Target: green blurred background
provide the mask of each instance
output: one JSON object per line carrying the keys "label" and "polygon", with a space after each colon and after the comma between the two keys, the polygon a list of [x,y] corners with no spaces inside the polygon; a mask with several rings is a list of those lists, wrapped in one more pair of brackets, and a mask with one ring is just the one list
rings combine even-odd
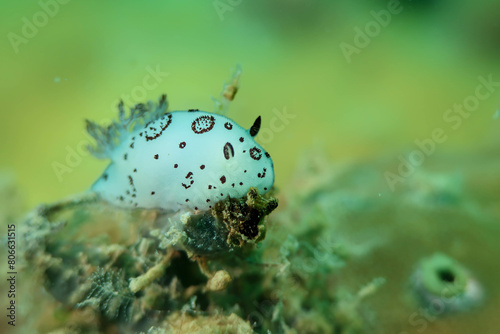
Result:
{"label": "green blurred background", "polygon": [[[51,202],[88,189],[107,164],[86,154],[72,160],[72,168],[66,163],[68,149],[77,151],[89,141],[84,131],[84,119],[103,121],[115,118],[117,99],[132,95],[128,100],[132,103],[158,98],[161,93],[168,93],[171,110],[194,108],[212,110],[211,95],[216,97],[235,64],[242,64],[241,89],[228,115],[247,128],[258,115],[263,115],[263,127],[268,127],[276,109],[296,116],[283,129],[261,143],[272,153],[275,162],[277,186],[288,183],[301,152],[320,146],[335,160],[367,158],[415,147],[414,140],[429,137],[435,127],[445,127],[442,114],[455,103],[474,93],[479,76],[500,78],[500,4],[497,0],[439,1],[401,1],[402,12],[391,17],[391,22],[348,62],[341,51],[341,42],[353,44],[356,27],[362,28],[373,19],[369,11],[387,10],[387,1],[309,1],[304,0],[180,1],[41,1],[52,6],[49,12],[37,1],[11,1],[1,3],[0,89],[3,95],[0,128],[0,169],[13,171],[21,186],[30,207],[42,202]],[[500,94],[495,92],[455,131],[447,130],[448,138],[437,151],[473,150],[486,144],[498,144],[500,120],[496,118]],[[149,69],[169,72],[151,89],[141,89]],[[71,170],[57,176],[53,163],[65,164]],[[35,32],[26,31],[27,21],[35,25]]]}
{"label": "green blurred background", "polygon": [[[455,131],[443,118],[448,109],[474,95],[482,77],[500,81],[500,2],[496,0],[453,0],[400,1],[400,13],[391,15],[390,22],[370,37],[370,42],[347,60],[340,46],[348,44],[355,46],[356,35],[374,22],[373,12],[388,11],[389,1],[265,0],[157,1],[97,1],[51,0],[17,2],[7,0],[0,3],[0,84],[2,99],[0,130],[0,172],[6,171],[16,178],[26,202],[25,211],[42,202],[52,202],[88,189],[109,162],[91,157],[83,148],[91,142],[85,132],[85,118],[104,124],[117,117],[116,105],[121,98],[129,105],[156,99],[163,93],[168,93],[171,110],[195,108],[213,111],[211,96],[217,96],[237,63],[243,67],[240,90],[228,115],[244,127],[249,127],[259,114],[264,118],[258,140],[274,157],[277,188],[305,190],[293,175],[305,151],[324,152],[334,162],[382,161],[381,165],[397,166],[399,154],[417,149],[415,141],[430,138],[434,129],[442,128],[448,138],[438,146],[434,158],[446,161],[447,187],[455,189],[451,167],[471,164],[469,172],[479,194],[467,194],[490,205],[494,213],[498,214],[498,158],[500,138],[500,89],[496,88]],[[413,306],[402,307],[401,294],[415,260],[437,249],[447,251],[453,248],[433,241],[467,240],[465,264],[477,266],[488,288],[498,284],[497,248],[497,218],[487,227],[475,228],[477,221],[460,214],[449,220],[444,209],[432,219],[409,212],[413,225],[397,225],[404,221],[392,211],[376,220],[369,211],[357,225],[354,218],[346,225],[350,234],[366,233],[369,240],[384,229],[395,232],[394,242],[367,257],[362,264],[348,266],[345,282],[360,286],[377,275],[387,276],[391,288],[373,300],[384,328],[400,328],[388,323],[406,323]],[[474,328],[499,328],[493,324],[500,304],[497,292],[488,291],[491,302],[483,315],[465,314],[468,327],[450,317],[448,325],[468,333]],[[362,178],[354,183],[372,199],[391,189],[369,185]],[[408,187],[411,195],[427,191],[426,183]],[[293,117],[283,122],[277,115],[285,112]],[[433,331],[443,333],[443,325],[436,321]],[[154,79],[151,72],[161,73]]]}

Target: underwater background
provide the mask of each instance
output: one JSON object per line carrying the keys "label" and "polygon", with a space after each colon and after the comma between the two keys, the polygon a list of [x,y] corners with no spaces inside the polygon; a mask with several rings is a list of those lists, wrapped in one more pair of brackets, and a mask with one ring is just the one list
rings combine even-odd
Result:
{"label": "underwater background", "polygon": [[[214,110],[210,96],[218,96],[222,84],[239,63],[243,70],[237,95],[229,110],[229,117],[247,129],[260,114],[263,126],[256,140],[274,157],[276,196],[281,203],[271,215],[263,253],[274,246],[293,264],[294,253],[297,263],[314,255],[300,255],[300,248],[320,249],[320,235],[335,238],[335,259],[315,262],[314,274],[304,274],[305,264],[292,273],[303,289],[293,302],[279,301],[283,308],[295,308],[297,312],[271,312],[269,323],[253,328],[256,332],[317,333],[498,333],[499,323],[500,242],[500,3],[494,0],[358,1],[297,0],[135,1],[107,1],[43,0],[30,2],[3,1],[1,8],[0,84],[3,108],[0,114],[1,225],[11,224],[41,203],[51,203],[87,190],[109,163],[92,157],[85,148],[93,142],[85,129],[85,118],[103,125],[115,119],[120,99],[129,107],[168,94],[170,110]],[[422,286],[423,267],[436,262],[443,283],[465,276],[460,296],[437,315],[427,310],[430,286]],[[251,305],[239,311],[224,301],[220,309],[233,312],[246,322]],[[39,332],[57,332],[57,321],[33,325]],[[440,271],[442,262],[459,272],[451,279]],[[3,318],[0,328],[15,332]],[[333,291],[322,296],[323,287],[331,287]],[[473,285],[478,290],[462,292]]]}

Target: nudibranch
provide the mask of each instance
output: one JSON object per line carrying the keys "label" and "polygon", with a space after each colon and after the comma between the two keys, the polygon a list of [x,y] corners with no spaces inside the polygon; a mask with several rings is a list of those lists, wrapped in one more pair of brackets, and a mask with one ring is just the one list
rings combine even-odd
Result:
{"label": "nudibranch", "polygon": [[181,209],[206,210],[228,197],[237,198],[245,196],[251,187],[256,187],[260,194],[268,192],[274,184],[274,169],[271,157],[254,139],[260,128],[261,120],[260,115],[249,129],[245,129],[229,118],[220,114],[195,110],[167,112],[167,102],[165,94],[156,105],[151,102],[137,105],[131,109],[129,117],[125,117],[123,102],[119,106],[119,122],[115,122],[106,129],[88,121],[87,126],[90,134],[98,141],[97,148],[92,149],[95,156],[111,158],[111,163],[91,188],[105,200],[122,207],[156,209],[176,211]]}

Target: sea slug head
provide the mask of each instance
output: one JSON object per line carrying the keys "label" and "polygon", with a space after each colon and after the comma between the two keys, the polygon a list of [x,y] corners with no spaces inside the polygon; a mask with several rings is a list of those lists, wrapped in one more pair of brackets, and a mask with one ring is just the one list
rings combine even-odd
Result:
{"label": "sea slug head", "polygon": [[233,121],[223,116],[204,113],[192,122],[191,128],[194,135],[202,135],[198,138],[205,137],[200,145],[192,155],[200,169],[205,169],[203,176],[204,180],[196,185],[203,185],[201,189],[197,189],[197,194],[191,194],[190,202],[207,201],[211,196],[207,197],[208,193],[216,193],[218,198],[224,198],[228,196],[234,198],[245,196],[250,187],[255,187],[261,193],[267,193],[274,184],[274,166],[270,154],[261,147],[254,139],[260,130],[261,119],[260,115],[249,129],[244,129]]}

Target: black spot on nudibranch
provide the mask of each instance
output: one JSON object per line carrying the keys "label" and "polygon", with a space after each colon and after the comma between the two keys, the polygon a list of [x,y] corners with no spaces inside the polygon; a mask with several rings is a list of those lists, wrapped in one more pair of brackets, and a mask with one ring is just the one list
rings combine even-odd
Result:
{"label": "black spot on nudibranch", "polygon": [[227,122],[224,124],[224,126],[227,130],[231,130],[233,127],[231,123]]}
{"label": "black spot on nudibranch", "polygon": [[200,168],[202,171],[205,167],[205,165],[201,165]]}
{"label": "black spot on nudibranch", "polygon": [[223,175],[220,179],[220,180],[223,185],[226,181],[226,177]]}
{"label": "black spot on nudibranch", "polygon": [[258,173],[258,178],[263,178],[267,175],[266,174],[267,169],[265,168],[263,168],[263,172],[262,173]]}
{"label": "black spot on nudibranch", "polygon": [[132,149],[134,148],[134,142],[132,142],[129,147]]}
{"label": "black spot on nudibranch", "polygon": [[212,116],[205,115],[197,118],[192,122],[191,128],[194,133],[199,134],[205,133],[213,129],[213,128],[215,124],[215,118]]}
{"label": "black spot on nudibranch", "polygon": [[154,157],[154,159],[157,159],[155,160],[159,159],[159,154],[155,154]]}
{"label": "black spot on nudibranch", "polygon": [[232,157],[234,157],[234,150],[232,145],[228,142],[224,145],[223,151],[225,159],[228,160]]}
{"label": "black spot on nudibranch", "polygon": [[239,140],[240,142],[244,142],[244,138],[242,137],[240,137]]}
{"label": "black spot on nudibranch", "polygon": [[123,159],[126,160],[127,160],[128,154],[124,154],[124,155]]}
{"label": "black spot on nudibranch", "polygon": [[258,116],[257,118],[249,130],[249,132],[250,136],[255,137],[258,133],[260,129],[261,125],[261,116]]}
{"label": "black spot on nudibranch", "polygon": [[155,192],[153,191],[152,190],[151,195],[155,195]]}
{"label": "black spot on nudibranch", "polygon": [[179,148],[183,149],[184,147],[185,149],[186,143],[187,142],[182,142],[179,144]]}
{"label": "black spot on nudibranch", "polygon": [[104,180],[105,181],[107,181],[108,177],[108,174],[106,173],[104,173],[102,177]]}
{"label": "black spot on nudibranch", "polygon": [[[165,116],[161,118],[161,120],[157,122],[159,122],[159,128],[155,127],[149,127],[149,129],[152,133],[149,136],[147,130],[145,131],[145,135],[146,141],[148,141],[156,139],[162,135],[163,131],[165,131],[172,121],[172,116],[169,112],[166,116],[167,116],[167,121],[164,123],[161,121],[162,119],[163,121]],[[146,129],[148,126],[151,122],[147,123],[145,127]],[[142,133],[139,134],[142,136]]]}
{"label": "black spot on nudibranch", "polygon": [[192,112],[199,111],[199,109],[188,109],[188,112]]}
{"label": "black spot on nudibranch", "polygon": [[262,155],[260,148],[254,147],[250,149],[249,154],[250,152],[250,157],[255,160],[260,160]]}
{"label": "black spot on nudibranch", "polygon": [[129,183],[131,186],[135,186],[134,185],[133,179],[131,175],[128,175]]}
{"label": "black spot on nudibranch", "polygon": [[268,158],[270,158],[270,154],[267,152],[265,152],[265,156]]}
{"label": "black spot on nudibranch", "polygon": [[180,184],[186,189],[187,189],[191,187],[191,186],[194,182],[195,181],[191,178],[193,178],[193,174],[192,172],[188,172],[188,173],[185,177],[186,179],[190,179],[190,181],[189,185],[188,185],[184,183]]}
{"label": "black spot on nudibranch", "polygon": [[177,168],[178,166],[178,164],[174,164],[174,168]]}

